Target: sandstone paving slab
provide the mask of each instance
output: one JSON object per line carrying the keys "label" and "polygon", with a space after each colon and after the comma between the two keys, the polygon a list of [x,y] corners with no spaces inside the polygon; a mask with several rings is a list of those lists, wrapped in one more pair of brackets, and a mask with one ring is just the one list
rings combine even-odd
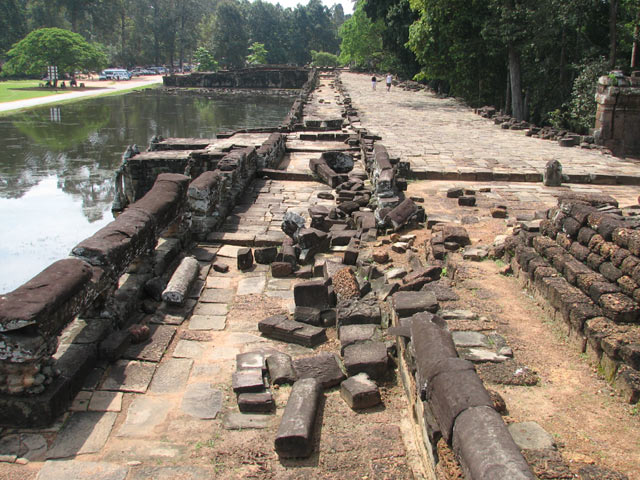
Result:
{"label": "sandstone paving slab", "polygon": [[92,396],[88,408],[89,411],[104,412],[120,412],[122,408],[123,392],[99,391],[95,391]]}
{"label": "sandstone paving slab", "polygon": [[223,257],[236,258],[237,256],[238,250],[243,247],[235,245],[224,245],[218,250],[217,255],[219,257]]}
{"label": "sandstone paving slab", "polygon": [[206,288],[224,289],[232,288],[231,287],[234,281],[234,279],[230,277],[225,277],[209,275],[206,280]]}
{"label": "sandstone paving slab", "polygon": [[226,304],[232,302],[235,293],[233,289],[212,289],[207,288],[203,292],[200,298],[200,302],[207,303],[219,303]]}
{"label": "sandstone paving slab", "polygon": [[74,460],[64,461],[58,461],[50,460],[45,462],[42,468],[38,474],[35,480],[60,480],[64,479],[85,480],[125,480],[129,470],[128,467],[122,466],[115,463],[101,462],[91,462]]}
{"label": "sandstone paving slab", "polygon": [[143,343],[131,345],[125,352],[123,357],[127,359],[148,361],[155,362],[159,362],[164,354],[176,331],[176,327],[168,325],[151,325],[150,329],[151,333],[149,339]]}
{"label": "sandstone paving slab", "polygon": [[270,415],[260,414],[248,414],[233,412],[227,412],[223,417],[223,428],[227,430],[263,429],[271,426],[273,422],[274,417]]}
{"label": "sandstone paving slab", "polygon": [[150,320],[154,323],[173,325],[181,325],[195,307],[197,302],[195,299],[187,299],[182,306],[176,306],[168,305],[164,301],[153,315]]}
{"label": "sandstone paving slab", "polygon": [[106,443],[117,416],[116,412],[76,412],[71,415],[61,431],[58,434],[51,448],[47,453],[46,457],[50,459],[59,458],[64,458],[76,455],[99,452]]}
{"label": "sandstone paving slab", "polygon": [[31,461],[41,461],[46,459],[46,454],[48,447],[47,441],[43,435],[34,433],[19,433],[4,435],[0,440],[0,455],[13,455],[17,458],[25,458]]}
{"label": "sandstone paving slab", "polygon": [[491,348],[492,345],[487,336],[479,332],[465,331],[454,331],[452,333],[453,341],[457,347],[478,347]]}
{"label": "sandstone paving slab", "polygon": [[155,373],[149,388],[149,392],[156,394],[177,393],[183,391],[187,383],[193,363],[193,359],[183,358],[171,358],[159,365]]}
{"label": "sandstone paving slab", "polygon": [[198,303],[193,312],[193,315],[201,315],[205,316],[212,315],[222,316],[227,314],[228,308],[226,304],[212,303]]}
{"label": "sandstone paving slab", "polygon": [[189,340],[179,340],[174,350],[173,355],[174,358],[181,358],[196,359],[200,358],[205,350],[205,345],[201,342]]}
{"label": "sandstone paving slab", "polygon": [[226,315],[197,315],[193,314],[189,321],[189,330],[220,331],[225,329],[226,323]]}
{"label": "sandstone paving slab", "polygon": [[144,466],[132,470],[129,480],[147,480],[151,479],[156,480],[199,480],[213,478],[214,473],[203,468],[189,465],[190,466],[164,466],[160,467],[150,466]]}
{"label": "sandstone paving slab", "polygon": [[152,378],[156,365],[150,362],[120,360],[111,366],[106,377],[101,387],[102,390],[110,390],[139,393],[145,393]]}
{"label": "sandstone paving slab", "polygon": [[238,283],[236,294],[241,295],[260,294],[264,291],[266,284],[266,276],[256,276],[254,277],[242,278]]}
{"label": "sandstone paving slab", "polygon": [[346,377],[341,367],[341,363],[336,355],[330,352],[322,352],[315,356],[299,358],[294,359],[294,367],[298,379],[309,378],[315,378],[319,380],[323,388],[328,389],[341,383]]}
{"label": "sandstone paving slab", "polygon": [[189,384],[184,394],[181,405],[181,410],[191,416],[200,419],[215,419],[222,407],[223,397],[222,391],[214,388],[210,383],[204,382]]}
{"label": "sandstone paving slab", "polygon": [[164,397],[152,397],[146,396],[136,396],[133,400],[128,409],[125,420],[118,430],[116,435],[120,437],[142,438],[154,436],[154,428],[160,425],[164,422],[169,411],[174,405]]}

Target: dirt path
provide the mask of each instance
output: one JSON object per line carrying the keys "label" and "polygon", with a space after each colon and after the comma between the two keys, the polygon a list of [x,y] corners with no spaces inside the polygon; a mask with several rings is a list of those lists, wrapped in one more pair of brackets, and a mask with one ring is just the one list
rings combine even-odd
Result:
{"label": "dirt path", "polygon": [[[461,299],[453,302],[443,302],[443,309],[468,309],[488,320],[481,329],[487,332],[494,330],[505,338],[513,351],[515,360],[537,373],[540,382],[534,386],[511,386],[494,383],[485,377],[485,383],[503,396],[507,406],[506,423],[535,421],[553,435],[562,458],[576,473],[580,466],[595,464],[627,475],[630,480],[640,480],[640,414],[637,407],[623,401],[597,371],[585,354],[580,354],[567,338],[564,327],[553,320],[548,315],[514,277],[499,274],[504,264],[490,260],[479,262],[463,261],[459,255],[454,255],[455,263],[461,264],[452,286]],[[475,245],[489,245],[497,235],[509,232],[505,220],[490,218],[489,208],[494,202],[506,204],[514,218],[519,207],[521,213],[554,206],[556,195],[575,186],[559,190],[542,187],[523,189],[511,184],[493,184],[490,192],[478,193],[479,206],[475,208],[459,207],[455,199],[446,198],[446,190],[455,184],[451,182],[415,182],[410,185],[408,194],[428,197],[427,213],[433,215],[450,215],[453,220],[471,222],[464,225]],[[629,187],[601,187],[620,201],[621,206],[634,204],[636,189]],[[530,196],[526,210],[515,194],[525,192]],[[481,184],[458,182],[454,185],[480,190]],[[413,231],[425,239],[429,237],[428,231]]]}

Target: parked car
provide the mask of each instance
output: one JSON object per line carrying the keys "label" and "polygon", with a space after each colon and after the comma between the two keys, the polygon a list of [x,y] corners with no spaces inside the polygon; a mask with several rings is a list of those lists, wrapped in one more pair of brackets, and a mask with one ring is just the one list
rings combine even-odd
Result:
{"label": "parked car", "polygon": [[132,76],[130,72],[124,69],[106,69],[101,72],[99,76],[99,80],[130,80]]}

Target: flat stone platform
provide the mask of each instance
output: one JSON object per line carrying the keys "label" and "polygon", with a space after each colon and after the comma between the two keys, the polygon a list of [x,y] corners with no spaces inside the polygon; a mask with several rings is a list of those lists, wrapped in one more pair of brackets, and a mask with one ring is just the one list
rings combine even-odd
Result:
{"label": "flat stone platform", "polygon": [[562,147],[554,142],[524,136],[524,131],[503,130],[491,121],[473,113],[471,109],[452,98],[441,98],[428,91],[407,91],[393,87],[389,93],[385,89],[371,90],[370,75],[342,72],[341,79],[358,111],[363,126],[381,136],[391,155],[410,162],[415,178],[436,180],[521,181],[536,182],[541,180],[542,171],[549,160],[558,159],[563,166],[563,172],[573,178],[575,183],[640,183],[640,160],[618,158],[595,151]]}

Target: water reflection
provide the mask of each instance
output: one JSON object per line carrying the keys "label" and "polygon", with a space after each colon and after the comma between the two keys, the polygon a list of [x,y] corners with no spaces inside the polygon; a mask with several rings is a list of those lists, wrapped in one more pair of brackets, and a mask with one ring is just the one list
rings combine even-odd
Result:
{"label": "water reflection", "polygon": [[110,207],[113,197],[113,174],[127,145],[135,143],[145,147],[152,136],[210,138],[220,131],[248,127],[275,126],[283,120],[293,100],[289,97],[258,96],[254,97],[233,95],[208,98],[191,95],[169,95],[157,89],[123,95],[93,99],[66,105],[31,110],[25,113],[0,118],[0,221],[3,227],[0,237],[0,292],[6,292],[23,283],[55,260],[64,257],[77,242],[93,233],[111,220]]}

